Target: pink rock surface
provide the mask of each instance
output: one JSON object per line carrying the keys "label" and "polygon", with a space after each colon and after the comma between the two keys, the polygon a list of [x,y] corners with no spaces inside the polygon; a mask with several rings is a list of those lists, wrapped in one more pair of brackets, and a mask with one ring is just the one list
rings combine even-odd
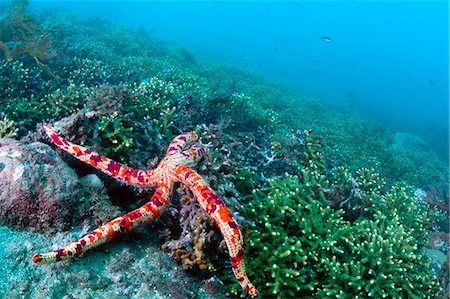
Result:
{"label": "pink rock surface", "polygon": [[77,205],[79,180],[75,172],[67,166],[50,146],[39,142],[25,143],[11,139],[0,139],[0,223],[14,228],[34,230],[47,233],[56,230],[64,230],[69,228],[79,209]]}

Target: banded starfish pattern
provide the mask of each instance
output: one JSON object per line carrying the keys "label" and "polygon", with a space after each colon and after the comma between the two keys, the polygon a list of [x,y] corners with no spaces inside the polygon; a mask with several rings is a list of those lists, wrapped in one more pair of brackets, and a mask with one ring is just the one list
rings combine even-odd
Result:
{"label": "banded starfish pattern", "polygon": [[257,296],[258,292],[247,276],[244,263],[244,255],[242,234],[237,223],[224,203],[211,189],[203,178],[192,169],[205,154],[205,149],[195,133],[185,133],[175,137],[170,144],[165,156],[155,170],[143,170],[133,169],[90,150],[90,149],[72,143],[62,138],[48,125],[44,123],[44,130],[56,146],[82,161],[126,184],[142,187],[155,187],[156,191],[148,202],[141,207],[110,221],[79,239],[55,251],[42,254],[35,253],[32,257],[33,263],[40,264],[55,262],[68,259],[82,254],[88,250],[99,246],[138,227],[149,223],[161,215],[168,206],[176,181],[186,185],[192,192],[202,207],[215,222],[218,226],[225,240],[229,252],[232,269],[237,280],[244,290],[252,296]]}

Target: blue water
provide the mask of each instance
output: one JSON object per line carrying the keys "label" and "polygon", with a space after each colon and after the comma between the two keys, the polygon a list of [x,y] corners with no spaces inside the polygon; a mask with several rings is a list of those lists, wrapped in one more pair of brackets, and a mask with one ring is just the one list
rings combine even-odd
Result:
{"label": "blue water", "polygon": [[288,85],[304,94],[311,95],[338,105],[346,110],[360,112],[367,116],[381,121],[392,130],[419,135],[429,143],[442,158],[448,159],[449,93],[449,10],[448,1],[227,1],[53,1],[30,0],[31,8],[67,8],[84,15],[104,17],[120,25],[132,28],[143,28],[151,35],[164,40],[179,43],[217,62],[224,62],[252,69],[272,80]]}

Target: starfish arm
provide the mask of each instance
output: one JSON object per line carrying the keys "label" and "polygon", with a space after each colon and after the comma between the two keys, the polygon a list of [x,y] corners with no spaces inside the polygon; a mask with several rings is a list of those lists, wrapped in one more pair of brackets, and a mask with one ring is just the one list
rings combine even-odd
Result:
{"label": "starfish arm", "polygon": [[224,203],[211,189],[200,175],[190,168],[181,165],[177,168],[176,173],[177,179],[188,187],[193,193],[204,210],[208,213],[218,226],[225,240],[229,252],[231,264],[234,274],[242,288],[248,292],[252,296],[258,296],[258,291],[251,283],[246,273],[244,261],[244,246],[241,233],[238,225]]}
{"label": "starfish arm", "polygon": [[47,134],[55,145],[85,163],[89,164],[99,170],[127,184],[143,187],[147,187],[156,186],[156,180],[153,170],[141,170],[130,168],[120,163],[103,156],[87,148],[72,143],[59,136],[51,127],[44,123],[44,129]]}
{"label": "starfish arm", "polygon": [[186,133],[176,136],[169,145],[168,149],[165,156],[169,156],[174,154],[179,153],[184,150],[184,149],[190,145],[198,142],[198,136],[194,133]]}
{"label": "starfish arm", "polygon": [[159,217],[168,205],[173,186],[168,186],[162,183],[156,190],[150,201],[141,207],[102,225],[102,226],[89,233],[80,239],[69,244],[55,251],[42,254],[33,254],[32,259],[34,263],[39,264],[50,263],[68,259],[78,256],[91,249],[99,246],[109,241],[138,227],[149,223]]}
{"label": "starfish arm", "polygon": [[173,155],[169,157],[169,161],[172,161],[171,169],[175,169],[177,164],[182,165],[189,167],[196,165],[206,153],[205,147],[201,144],[195,144],[197,145],[193,145],[190,149],[182,151]]}

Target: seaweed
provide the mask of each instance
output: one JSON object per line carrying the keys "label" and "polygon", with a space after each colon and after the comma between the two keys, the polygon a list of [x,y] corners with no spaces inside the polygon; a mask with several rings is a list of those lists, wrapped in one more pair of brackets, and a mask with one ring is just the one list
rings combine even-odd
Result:
{"label": "seaweed", "polygon": [[6,60],[12,60],[24,55],[29,55],[37,60],[41,60],[53,58],[56,55],[52,47],[52,41],[48,33],[45,32],[34,17],[27,12],[28,0],[13,0],[6,12],[0,19],[0,52]]}

